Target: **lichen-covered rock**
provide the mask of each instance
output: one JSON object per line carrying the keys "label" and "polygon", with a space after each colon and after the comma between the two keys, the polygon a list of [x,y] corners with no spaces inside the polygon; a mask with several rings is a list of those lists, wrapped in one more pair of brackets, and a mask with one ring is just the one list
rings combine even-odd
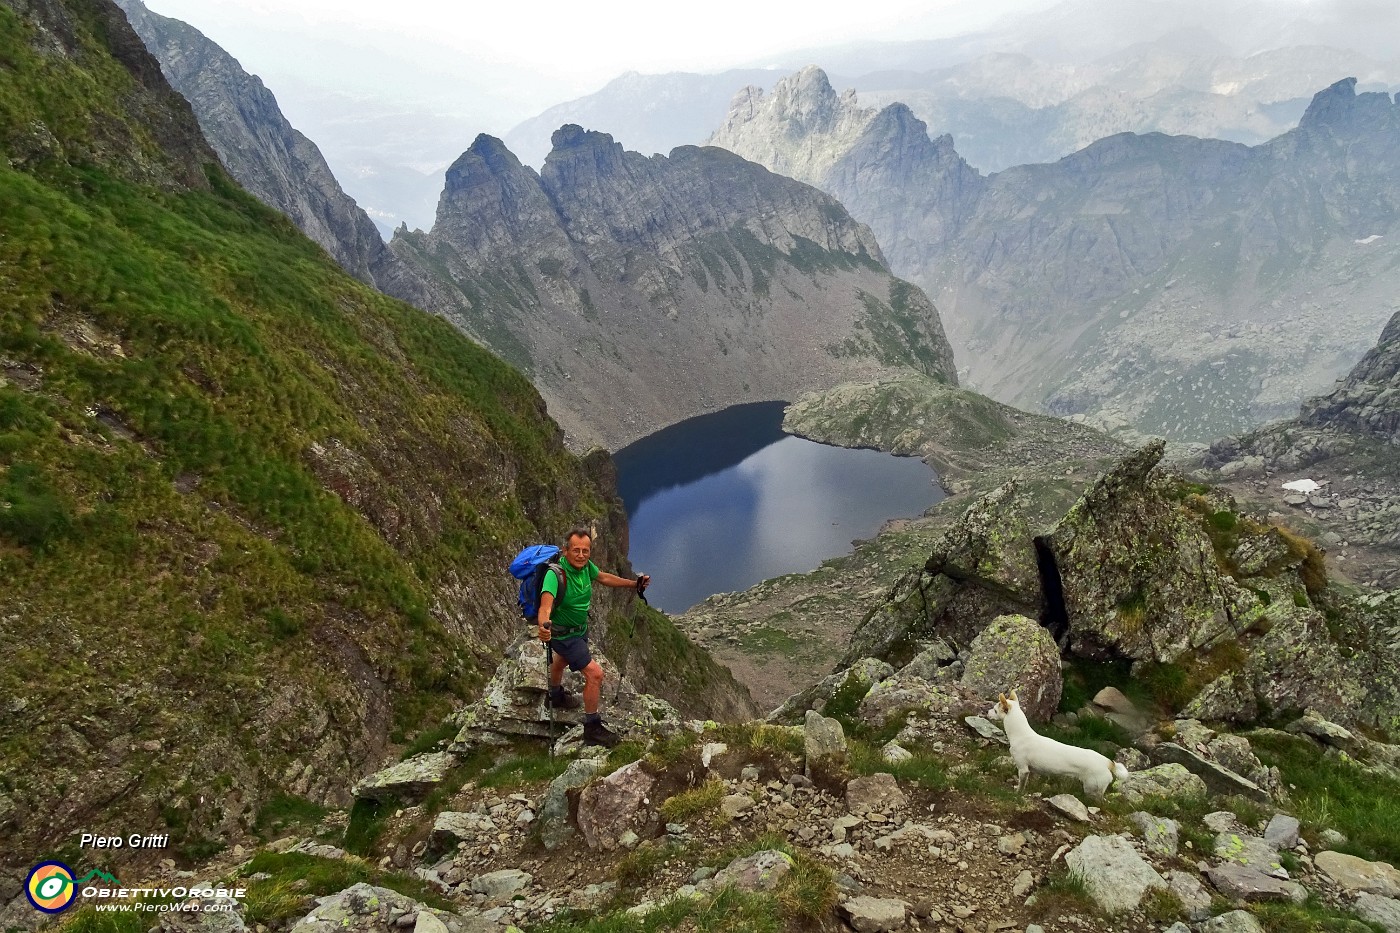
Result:
{"label": "lichen-covered rock", "polygon": [[1258,719],[1259,708],[1249,675],[1241,672],[1229,672],[1222,675],[1210,683],[1182,709],[1182,715],[1196,719],[1239,724],[1251,723]]}
{"label": "lichen-covered rock", "polygon": [[867,895],[861,895],[840,902],[840,911],[847,919],[851,927],[859,933],[888,933],[904,928],[909,905],[902,900],[877,898]]}
{"label": "lichen-covered rock", "polygon": [[792,857],[778,850],[764,850],[754,854],[736,859],[715,875],[712,880],[714,889],[732,886],[744,891],[761,892],[772,892],[791,871],[794,865]]}
{"label": "lichen-covered rock", "polygon": [[916,677],[932,683],[944,682],[957,678],[948,674],[954,669],[957,658],[957,651],[943,638],[936,638],[929,645],[918,652],[910,662],[899,670],[902,675]]}
{"label": "lichen-covered rock", "polygon": [[441,783],[456,762],[457,758],[448,752],[419,754],[369,776],[357,783],[353,789],[354,796],[360,799],[381,800],[392,797],[404,800],[417,800],[424,796]]}
{"label": "lichen-covered rock", "polygon": [[897,581],[888,599],[870,612],[853,633],[842,664],[864,656],[888,658],[896,663],[910,661],[910,653],[896,658],[901,645],[906,653],[916,644],[943,637],[957,644],[969,644],[993,619],[1005,614],[1038,612],[1042,602],[1034,537],[1026,522],[1026,500],[1010,482],[978,498],[940,538],[925,565]]}
{"label": "lichen-covered rock", "polygon": [[1131,814],[1129,819],[1143,836],[1144,844],[1148,850],[1167,856],[1176,856],[1179,842],[1179,825],[1174,819],[1156,816],[1150,813],[1139,811]]}
{"label": "lichen-covered rock", "polygon": [[895,670],[890,664],[876,658],[866,657],[856,661],[846,668],[830,674],[817,683],[792,696],[766,717],[768,721],[782,723],[795,723],[801,720],[807,710],[824,711],[827,703],[839,692],[846,694],[855,693],[858,700],[875,684],[893,675]]}
{"label": "lichen-covered rock", "polygon": [[[550,710],[547,705],[546,649],[538,639],[530,638],[518,643],[507,658],[501,662],[479,700],[457,713],[456,722],[462,727],[450,750],[460,755],[481,744],[504,744],[517,737],[549,738],[551,726]],[[619,676],[613,663],[594,646],[591,654],[605,669],[601,709],[611,729],[627,738],[645,739],[650,736],[675,734],[681,728],[678,712],[666,701],[637,691],[626,677]],[[554,734],[582,724],[582,705],[576,710],[553,710]],[[573,675],[566,674],[566,687]]]}
{"label": "lichen-covered rock", "polygon": [[1367,690],[1359,669],[1348,662],[1330,636],[1326,618],[1314,609],[1274,605],[1270,610],[1271,629],[1250,649],[1247,669],[1259,701],[1272,709],[1315,709],[1328,718],[1354,721],[1356,710],[1365,705]]}
{"label": "lichen-covered rock", "polygon": [[968,715],[986,711],[987,703],[981,696],[959,683],[936,685],[914,678],[905,678],[897,675],[876,685],[866,696],[859,709],[859,717],[862,722],[878,728],[886,724],[894,717],[910,711],[922,717],[949,717],[960,719]]}
{"label": "lichen-covered rock", "polygon": [[1163,455],[1164,443],[1156,440],[1128,457],[1102,476],[1042,542],[1055,559],[1074,654],[1101,660],[1124,656],[1147,661],[1166,662],[1234,633],[1229,606],[1212,545],[1199,526],[1181,512],[1154,470]]}
{"label": "lichen-covered rock", "polygon": [[1178,764],[1199,777],[1210,791],[1222,795],[1236,794],[1264,803],[1270,802],[1269,793],[1252,781],[1217,762],[1209,759],[1194,751],[1172,742],[1162,742],[1152,748],[1150,755],[1155,762]]}
{"label": "lichen-covered rock", "polygon": [[1165,764],[1144,770],[1131,772],[1126,780],[1115,781],[1113,789],[1135,804],[1152,797],[1177,798],[1199,798],[1207,796],[1207,789],[1203,780],[1179,764]]}
{"label": "lichen-covered rock", "polygon": [[1382,897],[1367,893],[1363,893],[1358,896],[1356,903],[1356,912],[1364,920],[1370,923],[1379,925],[1388,933],[1400,933],[1400,900]]}
{"label": "lichen-covered rock", "polygon": [[1204,922],[1199,928],[1202,933],[1268,933],[1265,927],[1251,914],[1244,910],[1234,910],[1212,918]]}
{"label": "lichen-covered rock", "polygon": [[[496,933],[504,927],[477,917],[464,917],[430,907],[389,889],[359,883],[338,893],[321,899],[315,908],[291,928],[292,933],[418,933]],[[413,924],[407,927],[400,925],[404,918],[409,918]]]}
{"label": "lichen-covered rock", "polygon": [[1022,709],[1031,721],[1046,722],[1058,709],[1063,683],[1059,649],[1050,633],[1037,622],[1022,615],[1005,615],[994,619],[972,642],[961,683],[990,702],[1001,693],[1017,692]]}

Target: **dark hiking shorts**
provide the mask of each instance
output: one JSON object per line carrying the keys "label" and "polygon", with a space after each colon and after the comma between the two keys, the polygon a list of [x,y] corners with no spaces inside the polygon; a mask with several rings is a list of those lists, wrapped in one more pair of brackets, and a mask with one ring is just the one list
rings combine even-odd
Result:
{"label": "dark hiking shorts", "polygon": [[550,643],[555,654],[564,658],[570,670],[576,672],[581,671],[590,664],[592,660],[586,634],[563,639],[552,639]]}

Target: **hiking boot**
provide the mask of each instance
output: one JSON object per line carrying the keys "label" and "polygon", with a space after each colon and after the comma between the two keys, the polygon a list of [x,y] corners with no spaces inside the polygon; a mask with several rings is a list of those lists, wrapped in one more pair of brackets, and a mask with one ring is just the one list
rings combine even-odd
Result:
{"label": "hiking boot", "polygon": [[580,701],[561,687],[555,687],[548,690],[547,699],[549,705],[556,709],[565,710],[571,710],[580,708]]}
{"label": "hiking boot", "polygon": [[589,721],[584,724],[583,733],[584,744],[594,744],[610,748],[618,745],[622,738],[605,727],[601,721]]}

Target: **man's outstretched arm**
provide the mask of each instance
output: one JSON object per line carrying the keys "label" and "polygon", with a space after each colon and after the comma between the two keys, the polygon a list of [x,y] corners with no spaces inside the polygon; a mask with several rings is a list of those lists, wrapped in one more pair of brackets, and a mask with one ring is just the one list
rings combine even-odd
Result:
{"label": "man's outstretched arm", "polygon": [[600,571],[596,579],[597,582],[609,587],[620,588],[638,588],[638,582],[643,580],[643,587],[649,582],[649,575],[639,575],[638,580],[627,579],[604,571]]}

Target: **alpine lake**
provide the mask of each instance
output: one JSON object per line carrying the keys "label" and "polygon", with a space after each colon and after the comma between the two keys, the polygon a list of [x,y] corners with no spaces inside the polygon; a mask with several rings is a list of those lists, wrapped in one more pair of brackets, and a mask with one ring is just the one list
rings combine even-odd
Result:
{"label": "alpine lake", "polygon": [[655,607],[676,614],[716,593],[741,591],[769,578],[814,570],[824,560],[851,552],[853,540],[872,537],[888,519],[916,516],[945,496],[932,469],[917,458],[826,445],[785,434],[781,428],[785,402],[762,402],[736,406],[681,422],[631,444],[615,454],[619,488],[630,520],[630,559],[635,570],[652,576],[648,598]]}

